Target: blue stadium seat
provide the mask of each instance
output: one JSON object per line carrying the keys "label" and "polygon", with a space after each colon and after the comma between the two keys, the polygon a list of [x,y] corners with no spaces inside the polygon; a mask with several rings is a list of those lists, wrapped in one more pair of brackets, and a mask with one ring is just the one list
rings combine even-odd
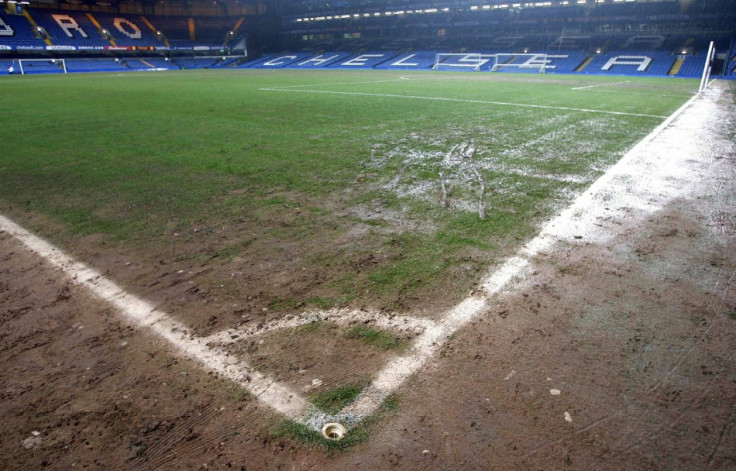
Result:
{"label": "blue stadium seat", "polygon": [[678,77],[701,77],[705,63],[707,52],[706,53],[686,56],[677,74]]}
{"label": "blue stadium seat", "polygon": [[15,15],[11,15],[4,13],[0,13],[0,19],[9,29],[3,28],[3,33],[0,37],[0,45],[6,46],[12,49],[17,49],[38,50],[45,49],[46,44],[41,38],[34,35],[32,26],[24,16]]}
{"label": "blue stadium seat", "polygon": [[640,51],[615,51],[604,54],[596,55],[592,61],[588,64],[582,72],[588,74],[613,75],[627,75],[666,76],[677,57],[664,52]]}

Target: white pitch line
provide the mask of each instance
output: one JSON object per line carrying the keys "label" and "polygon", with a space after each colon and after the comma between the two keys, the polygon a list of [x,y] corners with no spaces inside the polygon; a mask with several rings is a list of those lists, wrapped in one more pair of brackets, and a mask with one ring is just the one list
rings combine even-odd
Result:
{"label": "white pitch line", "polygon": [[202,339],[193,336],[188,328],[148,302],[128,293],[97,271],[73,259],[51,244],[27,231],[6,217],[0,215],[0,230],[8,233],[19,241],[32,252],[46,260],[49,264],[63,272],[75,284],[85,287],[95,296],[112,305],[132,324],[140,328],[149,330],[159,337],[165,340],[183,356],[201,363],[206,369],[217,373],[240,385],[264,403],[283,415],[294,420],[301,420],[310,408],[309,403],[287,387],[253,369],[243,362],[232,357],[217,349],[208,347]]}
{"label": "white pitch line", "polygon": [[325,321],[337,324],[366,324],[389,330],[402,331],[421,332],[435,325],[432,320],[410,316],[390,315],[362,310],[333,309],[325,311],[309,311],[284,319],[275,319],[262,325],[228,329],[213,334],[203,339],[204,344],[216,344],[223,345],[235,343],[249,337],[264,335],[281,330],[296,328],[314,322]]}
{"label": "white pitch line", "polygon": [[630,81],[619,81],[621,82],[608,83],[604,83],[586,86],[576,87],[571,88],[571,90],[580,90],[593,88],[603,86],[610,86],[623,84],[630,83]]}
{"label": "white pitch line", "polygon": [[[683,193],[693,178],[687,174],[687,166],[682,163],[697,154],[699,144],[692,139],[692,134],[676,130],[668,142],[674,149],[658,144],[656,152],[647,146],[665,130],[686,109],[691,106],[698,96],[694,96],[635,146],[568,207],[556,217],[544,225],[538,235],[481,282],[480,295],[468,297],[448,312],[436,326],[428,329],[416,339],[408,353],[392,360],[374,377],[374,381],[358,397],[335,416],[353,424],[376,412],[385,398],[400,387],[410,376],[418,371],[448,340],[451,336],[488,310],[490,298],[520,288],[530,273],[533,258],[559,242],[578,243],[578,238],[584,236],[584,243],[603,241],[613,236],[613,229],[598,227],[618,211],[637,209],[643,214],[650,214]],[[695,132],[707,122],[708,112],[702,113],[687,123]]]}
{"label": "white pitch line", "polygon": [[259,91],[290,92],[303,93],[326,94],[388,98],[395,98],[421,100],[468,103],[501,106],[566,111],[605,114],[619,116],[640,117],[664,119],[668,116],[649,114],[579,108],[559,106],[532,104],[503,102],[483,100],[466,99],[443,97],[391,94],[340,91],[292,89],[282,88],[260,88]]}
{"label": "white pitch line", "polygon": [[658,93],[657,91],[643,92],[638,92],[631,89],[621,89],[615,90],[599,89],[594,92],[598,94],[601,93],[605,93],[629,95],[636,95],[650,97],[654,96],[659,97],[691,98],[695,93]]}
{"label": "white pitch line", "polygon": [[287,86],[279,87],[276,89],[287,91],[291,90],[298,91],[293,89],[296,89],[306,87],[316,87],[338,85],[352,85],[365,84],[386,83],[399,82],[403,80],[410,80],[404,77],[400,77],[397,79],[389,79],[381,80],[365,81],[343,82],[322,83],[316,84],[306,84]]}

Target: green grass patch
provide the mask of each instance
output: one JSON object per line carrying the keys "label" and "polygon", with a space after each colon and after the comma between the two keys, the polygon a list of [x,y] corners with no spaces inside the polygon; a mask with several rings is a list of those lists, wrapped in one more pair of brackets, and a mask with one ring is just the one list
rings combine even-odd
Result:
{"label": "green grass patch", "polygon": [[320,448],[325,450],[329,453],[338,452],[345,452],[357,444],[367,441],[370,437],[370,432],[376,424],[398,413],[400,407],[398,397],[393,394],[386,398],[377,412],[350,429],[342,440],[337,441],[324,438],[321,433],[313,430],[297,422],[289,420],[283,420],[274,427],[271,432],[271,439],[290,439],[312,448]]}
{"label": "green grass patch", "polygon": [[314,332],[322,328],[327,326],[328,324],[323,321],[313,321],[298,327],[296,330],[298,333],[303,334]]}
{"label": "green grass patch", "polygon": [[338,412],[346,405],[353,401],[360,393],[363,389],[363,386],[357,385],[348,385],[323,392],[313,397],[311,401],[313,405],[329,414],[334,414]]}
{"label": "green grass patch", "polygon": [[385,350],[395,349],[401,346],[403,344],[393,336],[383,331],[360,325],[348,329],[347,336],[350,338],[354,338],[359,339],[368,345],[375,346]]}
{"label": "green grass patch", "polygon": [[357,444],[365,441],[369,438],[368,429],[365,424],[361,424],[349,430],[345,437],[339,441],[327,439],[319,432],[315,431],[304,425],[294,421],[286,420],[281,422],[272,430],[271,437],[276,439],[287,438],[301,443],[311,448],[321,448],[327,450],[328,452],[345,451]]}

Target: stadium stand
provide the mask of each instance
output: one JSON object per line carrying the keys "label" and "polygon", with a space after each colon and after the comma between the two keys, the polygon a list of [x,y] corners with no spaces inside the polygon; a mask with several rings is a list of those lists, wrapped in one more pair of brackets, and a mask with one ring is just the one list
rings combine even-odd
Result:
{"label": "stadium stand", "polygon": [[673,64],[676,58],[664,52],[638,51],[617,51],[612,53],[598,55],[580,72],[587,73],[607,75],[637,75],[666,76]]}
{"label": "stadium stand", "polygon": [[96,47],[100,49],[110,46],[110,42],[102,38],[96,26],[88,16],[79,13],[71,14],[64,12],[58,12],[38,10],[34,10],[30,15],[39,27],[44,28],[53,47],[63,50],[63,46],[78,47]]}
{"label": "stadium stand", "polygon": [[353,54],[345,58],[333,63],[328,66],[330,68],[355,69],[356,68],[375,68],[381,64],[390,60],[399,54],[382,51],[368,51],[360,54]]}
{"label": "stadium stand", "polygon": [[295,62],[289,65],[289,68],[307,69],[324,68],[345,60],[352,54],[345,52],[329,52],[322,54],[314,55],[306,59]]}
{"label": "stadium stand", "polygon": [[385,61],[376,67],[380,69],[413,69],[417,68],[424,69],[429,69],[434,65],[437,53],[434,51],[413,51],[415,52],[406,53],[397,55],[390,60]]}
{"label": "stadium stand", "polygon": [[190,58],[183,58],[179,57],[172,60],[179,68],[184,69],[193,69],[210,68],[214,66],[219,59],[209,57],[197,58],[196,57]]}
{"label": "stadium stand", "polygon": [[245,63],[240,67],[245,68],[283,68],[306,59],[313,54],[307,53],[298,53],[290,54],[269,54],[256,60]]}
{"label": "stadium stand", "polygon": [[725,62],[724,69],[724,76],[728,78],[736,78],[736,44],[734,44],[731,49],[729,53]]}
{"label": "stadium stand", "polygon": [[[169,4],[146,7],[131,0],[133,6],[89,4],[51,8],[44,4],[28,7],[0,8],[0,55],[4,59],[26,57],[65,57],[70,72],[124,70],[159,70],[181,68],[334,68],[431,69],[438,52],[544,54],[550,62],[546,73],[566,73],[695,77],[701,74],[709,41],[715,41],[718,53],[715,71],[730,79],[736,76],[736,63],[734,45],[736,14],[728,0],[693,0],[685,4],[674,0],[622,2],[611,0],[586,0],[507,4],[500,0],[451,2],[363,0],[358,4],[347,2],[324,3],[317,0],[283,0],[271,12],[268,5],[258,6],[221,2]],[[253,58],[245,60],[245,37],[255,45]],[[535,72],[532,68],[502,67],[499,72]],[[237,55],[222,60],[235,50]]]}
{"label": "stadium stand", "polygon": [[[235,23],[234,19],[194,20],[183,18],[157,18],[152,23],[145,16],[99,12],[59,11],[29,8],[24,10],[23,15],[15,15],[5,12],[0,14],[0,43],[15,49],[18,45],[28,44],[40,47],[51,46],[50,50],[65,50],[64,46],[69,46],[68,50],[97,50],[134,47],[139,48],[158,48],[165,50],[168,36],[180,41],[189,51],[195,47],[222,47],[231,24]],[[158,35],[154,22],[170,27],[170,32]]]}
{"label": "stadium stand", "polygon": [[106,59],[65,59],[68,73],[76,72],[121,72],[127,70],[125,66],[118,60],[104,58]]}
{"label": "stadium stand", "polygon": [[693,55],[685,56],[681,66],[678,72],[677,71],[677,76],[682,77],[700,77],[702,73],[706,54],[699,54]]}
{"label": "stadium stand", "polygon": [[17,15],[11,15],[4,13],[0,13],[0,27],[2,34],[0,34],[0,45],[13,49],[34,50],[41,50],[45,49],[46,44],[37,32],[34,32],[33,27],[25,16]]}

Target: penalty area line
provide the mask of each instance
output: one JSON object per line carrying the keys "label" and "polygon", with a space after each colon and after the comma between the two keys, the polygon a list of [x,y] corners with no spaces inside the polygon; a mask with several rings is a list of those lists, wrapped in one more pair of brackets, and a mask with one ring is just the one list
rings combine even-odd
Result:
{"label": "penalty area line", "polygon": [[590,85],[586,86],[576,87],[572,87],[571,90],[578,90],[589,89],[604,86],[611,86],[629,83],[631,82],[627,80],[628,81],[623,81],[611,83],[606,83]]}
{"label": "penalty area line", "polygon": [[668,116],[640,113],[635,113],[570,107],[546,105],[505,102],[456,98],[410,95],[388,94],[361,92],[336,91],[320,90],[295,89],[279,88],[267,88],[259,88],[259,91],[288,92],[341,95],[386,98],[395,98],[419,100],[452,102],[467,103],[490,105],[522,108],[543,109],[552,110],[604,114],[617,116],[640,117],[662,119],[666,119]]}

